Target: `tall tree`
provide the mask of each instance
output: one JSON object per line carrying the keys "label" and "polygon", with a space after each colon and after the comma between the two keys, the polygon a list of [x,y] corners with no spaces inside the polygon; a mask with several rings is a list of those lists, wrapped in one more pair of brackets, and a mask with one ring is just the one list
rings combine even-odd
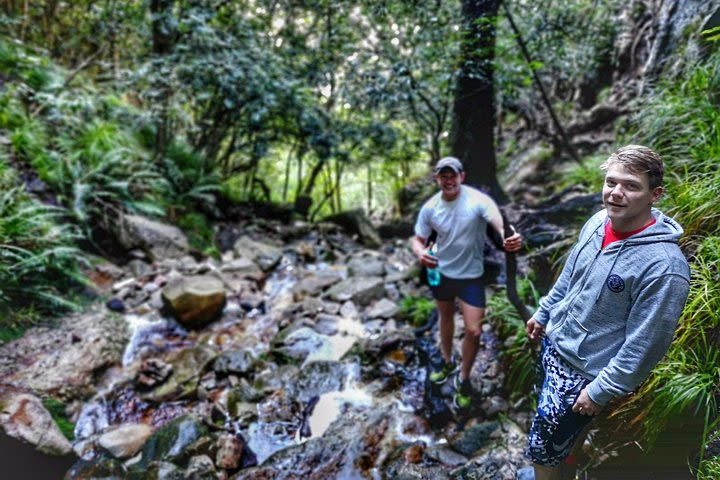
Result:
{"label": "tall tree", "polygon": [[493,64],[495,55],[496,20],[501,0],[463,0],[461,9],[462,15],[462,28],[460,66],[457,78],[453,110],[453,124],[451,136],[451,153],[463,162],[467,175],[466,183],[477,186],[488,191],[499,203],[507,203],[507,198],[497,179],[494,130],[496,122],[496,113]]}
{"label": "tall tree", "polygon": [[[149,7],[151,15],[152,45],[152,51],[155,56],[162,57],[170,54],[174,46],[176,25],[172,12],[175,0],[151,0]],[[171,141],[171,131],[169,111],[169,99],[171,95],[171,87],[166,79],[156,76],[159,81],[157,102],[159,106],[159,114],[156,124],[156,136],[154,157],[156,162],[161,161],[165,154],[168,145]]]}

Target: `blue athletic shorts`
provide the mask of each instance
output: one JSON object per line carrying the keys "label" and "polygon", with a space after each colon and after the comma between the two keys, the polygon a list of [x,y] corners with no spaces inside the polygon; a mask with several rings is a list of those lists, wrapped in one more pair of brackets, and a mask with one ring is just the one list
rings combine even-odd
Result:
{"label": "blue athletic shorts", "polygon": [[584,377],[563,360],[547,338],[543,338],[541,360],[544,377],[538,400],[538,408],[530,430],[526,454],[536,464],[554,467],[562,463],[569,454],[578,436],[584,428],[594,417],[573,412],[572,407],[581,391],[591,381]]}
{"label": "blue athletic shorts", "polygon": [[485,290],[483,281],[481,277],[469,279],[452,279],[441,274],[441,280],[438,286],[430,288],[435,299],[441,301],[452,301],[456,298],[459,298],[466,303],[472,306],[483,308],[486,306]]}

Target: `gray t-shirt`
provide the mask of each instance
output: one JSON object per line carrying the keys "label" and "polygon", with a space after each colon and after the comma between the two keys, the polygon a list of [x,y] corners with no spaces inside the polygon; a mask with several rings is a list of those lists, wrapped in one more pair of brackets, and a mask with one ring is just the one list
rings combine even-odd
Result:
{"label": "gray t-shirt", "polygon": [[435,193],[421,208],[415,226],[415,235],[427,239],[433,230],[437,231],[436,250],[441,274],[451,278],[460,279],[477,278],[483,275],[484,246],[487,224],[491,219],[500,217],[499,209],[493,200],[487,195],[471,187],[462,185],[460,193],[456,199],[449,202],[442,199],[442,192]]}

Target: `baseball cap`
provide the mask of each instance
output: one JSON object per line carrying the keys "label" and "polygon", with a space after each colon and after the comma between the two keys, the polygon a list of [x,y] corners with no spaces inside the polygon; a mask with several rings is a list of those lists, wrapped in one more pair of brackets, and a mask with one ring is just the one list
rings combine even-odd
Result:
{"label": "baseball cap", "polygon": [[439,160],[434,169],[434,173],[438,173],[444,168],[449,168],[453,170],[457,174],[462,173],[463,169],[461,162],[457,158],[453,157],[445,157]]}

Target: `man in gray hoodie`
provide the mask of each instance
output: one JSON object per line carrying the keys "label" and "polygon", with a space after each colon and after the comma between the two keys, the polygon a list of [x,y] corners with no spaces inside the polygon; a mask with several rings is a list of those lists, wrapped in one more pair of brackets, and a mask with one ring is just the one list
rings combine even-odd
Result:
{"label": "man in gray hoodie", "polygon": [[581,431],[611,399],[629,393],[641,383],[665,354],[670,344],[689,291],[690,268],[677,243],[684,230],[674,221],[652,206],[662,196],[663,162],[658,154],[645,146],[629,145],[612,154],[602,166],[606,173],[602,196],[605,208],[590,218],[584,226],[557,281],[527,324],[528,336],[534,340],[544,335],[541,359],[545,376],[529,438],[527,453],[533,461],[536,479],[560,479],[560,465],[568,455]]}

